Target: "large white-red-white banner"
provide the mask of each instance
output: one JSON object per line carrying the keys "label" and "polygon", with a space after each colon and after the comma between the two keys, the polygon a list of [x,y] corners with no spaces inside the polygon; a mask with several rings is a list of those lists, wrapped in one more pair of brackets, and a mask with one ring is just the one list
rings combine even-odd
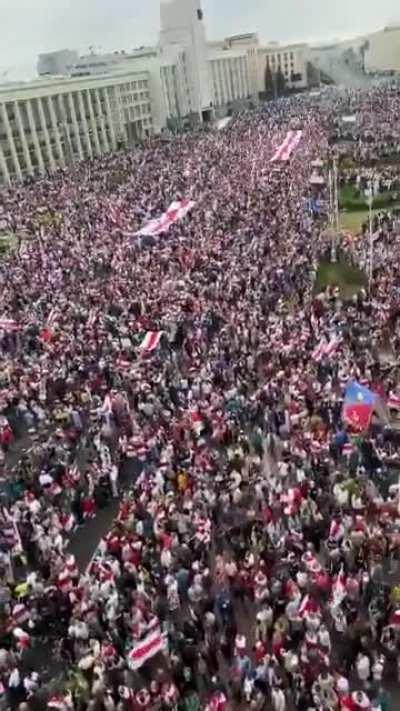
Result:
{"label": "large white-red-white banner", "polygon": [[150,236],[154,236],[168,231],[171,225],[181,220],[191,211],[195,204],[195,201],[188,199],[185,199],[173,202],[165,213],[161,217],[151,220],[135,233],[135,235]]}
{"label": "large white-red-white banner", "polygon": [[164,635],[162,634],[158,618],[155,618],[149,622],[146,633],[141,640],[137,641],[131,650],[128,655],[128,665],[130,669],[134,671],[138,669],[150,659],[157,654],[166,648],[166,640]]}
{"label": "large white-red-white banner", "polygon": [[290,130],[287,134],[283,142],[276,151],[270,161],[271,163],[276,162],[284,162],[288,160],[297,147],[301,139],[302,135],[302,131],[294,131]]}

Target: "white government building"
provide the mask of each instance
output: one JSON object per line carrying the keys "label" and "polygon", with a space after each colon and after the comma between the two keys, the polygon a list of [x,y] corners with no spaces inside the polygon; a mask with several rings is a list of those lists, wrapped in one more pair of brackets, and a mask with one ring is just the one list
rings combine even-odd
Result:
{"label": "white government building", "polygon": [[38,62],[39,79],[24,83],[0,85],[0,184],[7,185],[30,176],[54,171],[57,167],[112,151],[135,142],[169,127],[181,127],[220,118],[236,108],[246,105],[249,100],[257,101],[260,92],[264,92],[266,61],[276,72],[280,67],[289,86],[306,87],[307,45],[280,46],[275,44],[261,46],[257,34],[253,33],[229,37],[219,42],[207,43],[200,0],[161,0],[161,27],[159,44],[155,47],[144,47],[131,53],[91,54],[79,56],[77,52],[66,50],[40,55]]}

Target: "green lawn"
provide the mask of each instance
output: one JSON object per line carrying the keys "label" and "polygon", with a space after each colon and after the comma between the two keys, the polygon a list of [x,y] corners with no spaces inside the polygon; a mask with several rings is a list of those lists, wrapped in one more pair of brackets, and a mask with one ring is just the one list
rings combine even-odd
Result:
{"label": "green lawn", "polygon": [[6,233],[0,233],[0,256],[6,253],[11,249],[17,247],[17,239],[15,235]]}
{"label": "green lawn", "polygon": [[327,285],[334,285],[339,287],[342,298],[349,299],[360,290],[360,288],[367,284],[367,279],[365,274],[359,269],[346,261],[345,255],[341,255],[337,262],[333,263],[325,259],[320,262],[317,270],[315,282],[315,292],[318,293],[325,289]]}
{"label": "green lawn", "polygon": [[[364,212],[367,208],[367,202],[365,196],[359,192],[355,186],[347,184],[340,189],[339,200],[340,208],[355,212],[356,211],[360,211]],[[398,191],[386,191],[386,192],[375,195],[373,199],[373,208],[380,209],[388,209],[394,206],[400,198],[400,195]]]}
{"label": "green lawn", "polygon": [[393,154],[392,156],[382,157],[377,159],[373,159],[361,161],[355,161],[351,158],[347,157],[344,157],[339,161],[341,170],[345,170],[347,169],[352,170],[359,167],[368,167],[377,168],[381,167],[384,168],[393,165],[398,165],[400,161],[400,154]]}
{"label": "green lawn", "polygon": [[[342,211],[340,214],[340,228],[342,231],[357,235],[361,233],[361,228],[363,223],[368,222],[369,218],[369,209],[362,210],[350,211]],[[374,215],[382,211],[382,208],[374,208],[371,213]],[[400,203],[391,205],[391,209],[395,208],[400,208]]]}
{"label": "green lawn", "polygon": [[[340,212],[340,226],[343,231],[356,235],[360,234],[362,225],[364,222],[368,222],[369,218],[369,210],[364,211],[346,212]],[[381,210],[378,209],[373,209],[372,211],[373,215]]]}

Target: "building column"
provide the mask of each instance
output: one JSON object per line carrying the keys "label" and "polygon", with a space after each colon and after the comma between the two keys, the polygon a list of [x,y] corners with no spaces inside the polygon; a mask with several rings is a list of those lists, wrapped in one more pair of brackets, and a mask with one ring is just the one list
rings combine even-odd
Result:
{"label": "building column", "polygon": [[79,156],[80,160],[84,160],[84,154],[83,152],[81,140],[75,107],[73,98],[71,93],[66,94],[71,116],[73,125],[75,133]]}
{"label": "building column", "polygon": [[110,148],[107,134],[105,126],[104,119],[99,91],[96,87],[95,91],[95,95],[101,131],[103,142],[103,149],[105,152],[109,152]]}
{"label": "building column", "polygon": [[52,97],[48,95],[47,100],[47,104],[51,121],[53,133],[55,137],[60,162],[65,166],[65,161],[63,149],[56,114],[54,108]]}
{"label": "building column", "polygon": [[229,64],[228,60],[224,60],[223,67],[223,71],[226,89],[226,95],[227,103],[233,100],[232,91],[232,86],[231,77],[228,65]]}
{"label": "building column", "polygon": [[1,104],[0,107],[2,114],[2,118],[6,133],[9,146],[16,174],[18,179],[22,180],[23,176],[18,158],[13,136],[5,104]]}
{"label": "building column", "polygon": [[238,85],[238,99],[242,99],[244,94],[242,76],[242,65],[241,58],[237,58],[237,65]]}
{"label": "building column", "polygon": [[45,113],[43,107],[43,100],[40,96],[37,100],[38,104],[38,108],[40,121],[44,134],[47,151],[51,170],[54,171],[56,168],[56,164],[53,153],[50,137],[47,126],[46,118]]}
{"label": "building column", "polygon": [[93,153],[90,135],[90,131],[88,123],[86,117],[86,112],[82,95],[82,91],[78,91],[78,101],[79,109],[81,116],[81,122],[83,124],[85,131],[85,140],[87,147],[88,155],[91,159],[93,157]]}
{"label": "building column", "polygon": [[6,185],[10,185],[11,184],[11,180],[8,168],[6,159],[4,155],[3,148],[1,141],[0,142],[0,171]]}
{"label": "building column", "polygon": [[26,104],[28,119],[29,124],[33,141],[39,169],[42,174],[45,172],[45,165],[43,160],[43,156],[41,150],[36,127],[33,114],[31,100],[27,100]]}
{"label": "building column", "polygon": [[58,108],[59,110],[59,115],[61,119],[61,129],[64,140],[64,153],[66,156],[66,163],[69,164],[75,161],[75,154],[72,145],[70,133],[70,127],[67,120],[66,98],[66,94],[59,94],[57,97]]}
{"label": "building column", "polygon": [[239,58],[236,58],[234,63],[235,69],[235,91],[236,95],[235,98],[240,100],[241,96],[241,86],[240,67],[240,63]]}
{"label": "building column", "polygon": [[226,103],[226,93],[225,86],[223,78],[223,71],[221,63],[221,60],[218,60],[218,68],[217,74],[219,87],[220,101],[220,106],[224,106]]}
{"label": "building column", "polygon": [[27,172],[31,175],[33,175],[34,171],[32,163],[28,144],[25,130],[21,116],[19,102],[15,100],[14,105],[14,109],[16,120],[17,125],[21,143],[25,159]]}
{"label": "building column", "polygon": [[247,91],[246,84],[244,76],[244,61],[247,61],[240,57],[239,62],[240,86],[241,86],[241,98],[247,98],[248,93]]}
{"label": "building column", "polygon": [[95,117],[92,100],[92,94],[89,88],[86,93],[89,110],[90,120],[92,128],[92,133],[94,140],[95,148],[97,155],[100,155],[102,151],[101,150],[98,133],[98,127],[96,123]]}
{"label": "building column", "polygon": [[108,94],[107,87],[102,90],[104,91],[105,101],[108,118],[110,128],[112,149],[116,150],[117,144],[114,127],[110,102]]}

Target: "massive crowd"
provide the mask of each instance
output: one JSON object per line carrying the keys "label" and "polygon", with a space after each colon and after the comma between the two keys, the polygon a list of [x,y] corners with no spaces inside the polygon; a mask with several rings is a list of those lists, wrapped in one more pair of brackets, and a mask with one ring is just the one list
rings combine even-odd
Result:
{"label": "massive crowd", "polygon": [[[144,147],[93,160],[0,193],[1,218],[22,241],[1,264],[0,401],[1,405],[0,676],[4,709],[90,711],[273,709],[277,711],[355,711],[390,708],[390,681],[396,679],[400,648],[400,590],[396,587],[400,549],[397,431],[375,417],[369,431],[356,439],[342,421],[343,391],[352,378],[379,393],[382,402],[400,408],[396,368],[400,241],[397,222],[389,215],[376,222],[373,288],[346,300],[332,287],[316,297],[312,288],[318,258],[329,247],[321,215],[307,208],[316,191],[309,186],[313,160],[331,158],[336,149],[330,142],[336,119],[351,108],[368,132],[369,151],[386,144],[385,125],[399,133],[400,93],[387,87],[362,93],[284,99],[234,119],[227,129],[151,141]],[[119,500],[118,516],[100,541],[87,570],[80,570],[68,542],[85,535],[85,525],[113,500]],[[190,213],[154,240],[139,239],[135,232],[175,201],[190,198],[196,203]],[[301,129],[303,138],[287,164],[269,162],[288,129]],[[62,659],[64,678],[46,686],[34,651],[47,646],[49,664]],[[353,259],[366,259],[362,240],[346,243]],[[149,348],[142,347],[147,333],[157,334]]]}

